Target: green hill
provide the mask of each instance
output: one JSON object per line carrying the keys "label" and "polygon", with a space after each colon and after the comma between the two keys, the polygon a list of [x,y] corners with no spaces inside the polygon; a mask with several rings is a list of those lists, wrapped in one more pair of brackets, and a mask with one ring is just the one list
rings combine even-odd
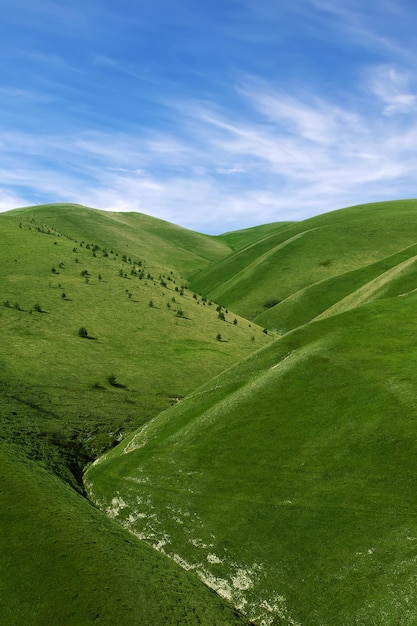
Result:
{"label": "green hill", "polygon": [[[1,418],[0,455],[11,447],[17,453],[4,466],[10,491],[2,492],[2,531],[4,538],[14,535],[12,553],[19,567],[8,568],[0,577],[0,588],[4,588],[0,621],[9,624],[81,624],[93,622],[88,606],[102,606],[108,623],[182,623],[182,610],[185,624],[212,623],[211,618],[223,625],[223,613],[232,624],[237,616],[214,597],[198,584],[200,591],[187,591],[188,582],[178,581],[169,597],[169,574],[162,594],[148,590],[159,588],[160,559],[154,576],[152,562],[133,569],[133,556],[113,581],[116,595],[126,574],[128,588],[117,602],[125,602],[127,608],[117,621],[112,595],[95,585],[88,595],[87,575],[81,578],[74,572],[83,567],[89,573],[93,550],[86,552],[78,541],[80,533],[68,534],[64,512],[80,520],[80,528],[89,527],[90,541],[101,529],[96,517],[90,524],[87,504],[57,480],[57,476],[83,494],[82,475],[85,465],[164,409],[178,402],[194,388],[271,340],[257,325],[223,309],[221,320],[215,303],[187,290],[186,273],[223,256],[228,247],[216,240],[142,215],[115,215],[71,205],[51,205],[21,209],[0,215],[1,246],[0,251],[0,322],[1,326],[0,361]],[[66,583],[78,606],[72,619],[68,593],[60,598],[58,584],[46,584],[53,576],[55,555],[64,552],[69,557]],[[112,562],[104,563],[104,557],[120,549],[121,535],[97,554],[91,577],[102,569],[101,581],[112,572]],[[135,622],[129,618],[137,584],[154,600],[136,607]],[[50,499],[58,499],[64,514],[56,520],[56,509],[44,505]],[[30,614],[31,592],[34,606],[42,596],[42,608]],[[27,575],[35,576],[38,571],[39,585],[26,583]],[[26,490],[36,495],[16,498],[12,495]],[[207,603],[212,607],[204,619],[202,609]],[[53,529],[47,534],[39,535],[42,526]],[[54,615],[60,602],[63,610]]]}
{"label": "green hill", "polygon": [[10,626],[57,624],[68,626],[84,626],[98,623],[108,626],[116,624],[146,626],[180,624],[214,626],[247,624],[239,614],[190,575],[118,526],[57,478],[34,462],[21,457],[18,447],[0,445],[1,496],[0,519],[0,550],[2,565],[0,577],[0,623]]}
{"label": "green hill", "polygon": [[257,626],[413,626],[416,622],[415,560],[416,422],[417,200],[355,206],[297,223],[272,223],[211,238],[144,215],[108,213],[75,205],[49,205],[20,209],[0,215],[0,325],[0,383],[1,553],[6,566],[0,575],[0,623],[26,626],[88,624],[244,624],[250,620]]}
{"label": "green hill", "polygon": [[257,320],[267,308],[281,302],[312,285],[377,262],[405,248],[413,245],[417,239],[417,200],[409,200],[362,205],[328,213],[282,228],[278,224],[275,231],[238,250],[192,277],[191,284],[193,289],[224,304],[248,318]]}
{"label": "green hill", "polygon": [[382,624],[416,624],[415,549],[417,526],[414,501],[417,486],[416,409],[415,403],[417,346],[415,322],[417,298],[416,294],[377,302],[304,326],[261,350],[190,395],[183,403],[165,412],[87,471],[90,495],[108,514],[197,574],[249,615],[255,623],[318,625]]}

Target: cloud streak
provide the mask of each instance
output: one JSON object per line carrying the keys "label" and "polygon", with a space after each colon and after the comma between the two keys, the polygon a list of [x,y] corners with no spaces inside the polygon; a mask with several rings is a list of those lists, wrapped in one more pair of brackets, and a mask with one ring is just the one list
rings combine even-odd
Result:
{"label": "cloud streak", "polygon": [[[236,1],[237,14],[222,3],[215,3],[213,14],[198,4],[183,18],[165,0],[143,6],[143,13],[113,15],[110,5],[92,3],[84,15],[78,2],[69,19],[74,29],[62,46],[36,45],[34,36],[28,49],[17,46],[14,58],[0,42],[0,57],[21,64],[0,87],[0,211],[34,203],[70,201],[105,209],[140,211],[211,234],[271,221],[298,219],[361,202],[416,196],[414,177],[417,164],[417,91],[414,52],[410,37],[414,37],[414,14],[405,2],[344,3],[326,0],[303,0],[286,8],[271,0]],[[67,18],[69,8],[62,12],[43,0],[41,15],[46,22],[40,31],[52,37],[57,21]],[[30,20],[11,7],[10,15],[30,31]],[[405,37],[397,36],[406,16]],[[158,42],[157,32],[171,35]],[[209,39],[203,40],[206,23],[209,27]]]}
{"label": "cloud streak", "polygon": [[[373,117],[358,113],[360,106],[349,108],[318,97],[284,93],[256,77],[235,89],[248,115],[239,118],[209,101],[176,103],[166,114],[176,121],[176,133],[142,129],[134,135],[125,133],[85,132],[75,136],[12,134],[4,134],[0,147],[3,165],[0,173],[4,186],[2,206],[6,208],[8,199],[15,205],[16,199],[32,202],[33,197],[72,201],[113,210],[137,210],[191,227],[213,232],[268,221],[295,219],[352,204],[381,199],[414,195],[414,174],[417,164],[417,115],[413,113],[414,94],[410,93],[407,75],[382,65],[375,72],[368,85],[369,97],[374,97],[374,107],[380,106],[381,114]],[[51,154],[62,172],[51,176],[50,169]]]}

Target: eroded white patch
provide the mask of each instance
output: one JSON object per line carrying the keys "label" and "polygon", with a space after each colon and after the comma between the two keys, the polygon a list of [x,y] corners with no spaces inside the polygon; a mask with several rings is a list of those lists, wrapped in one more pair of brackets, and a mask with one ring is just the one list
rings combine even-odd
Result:
{"label": "eroded white patch", "polygon": [[212,553],[209,553],[207,556],[207,561],[212,564],[219,564],[223,562],[223,560],[221,559],[216,555]]}
{"label": "eroded white patch", "polygon": [[240,568],[232,578],[232,584],[234,588],[242,591],[247,590],[253,586],[253,582],[250,576],[248,571]]}
{"label": "eroded white patch", "polygon": [[119,514],[121,510],[125,509],[129,505],[119,496],[117,496],[112,498],[111,502],[111,506],[107,507],[106,511],[109,516],[113,518],[116,518]]}

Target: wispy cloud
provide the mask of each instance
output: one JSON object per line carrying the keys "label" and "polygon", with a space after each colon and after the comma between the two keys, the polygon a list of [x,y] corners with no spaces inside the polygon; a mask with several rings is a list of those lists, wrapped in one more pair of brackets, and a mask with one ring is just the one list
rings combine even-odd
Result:
{"label": "wispy cloud", "polygon": [[400,71],[394,67],[385,65],[374,69],[370,78],[370,86],[383,103],[383,112],[387,115],[392,115],[398,113],[414,113],[417,99],[417,90],[412,86],[413,78],[410,72]]}
{"label": "wispy cloud", "polygon": [[[414,181],[417,164],[417,92],[414,36],[417,14],[406,2],[390,0],[345,3],[341,0],[303,0],[290,4],[267,0],[207,4],[189,3],[190,11],[180,10],[166,0],[143,3],[140,12],[127,2],[123,12],[106,3],[91,2],[86,9],[76,0],[74,7],[60,7],[50,0],[41,0],[36,10],[24,0],[9,1],[5,19],[11,26],[10,37],[5,24],[0,24],[0,57],[11,65],[10,80],[0,84],[0,210],[37,202],[71,201],[106,209],[140,211],[209,233],[263,222],[301,218],[356,203],[417,195]],[[57,30],[65,22],[70,28]]]}
{"label": "wispy cloud", "polygon": [[[14,134],[4,135],[0,150],[3,154],[2,180],[7,184],[2,207],[7,208],[7,196],[14,203],[13,184],[21,190],[19,199],[43,196],[53,200],[70,200],[111,210],[137,210],[191,227],[213,232],[258,222],[300,218],[319,212],[379,198],[414,196],[414,175],[417,165],[417,114],[411,114],[407,75],[383,66],[376,69],[369,88],[375,99],[382,102],[385,115],[371,116],[360,112],[361,106],[345,107],[328,99],[294,94],[290,95],[254,78],[239,86],[236,92],[243,102],[247,115],[238,117],[208,101],[176,103],[171,113],[176,122],[176,131],[166,132],[143,129],[135,134],[112,134],[99,131],[79,134],[75,136]],[[51,154],[63,173],[51,176],[49,159]],[[396,112],[409,112],[406,122],[398,126]]]}

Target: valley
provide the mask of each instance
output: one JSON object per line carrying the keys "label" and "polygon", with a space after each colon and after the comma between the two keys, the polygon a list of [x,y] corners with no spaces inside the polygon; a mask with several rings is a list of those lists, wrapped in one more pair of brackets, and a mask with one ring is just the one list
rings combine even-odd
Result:
{"label": "valley", "polygon": [[1,621],[8,624],[126,624],[255,624],[259,626],[410,625],[416,622],[415,572],[417,529],[415,505],[417,350],[417,201],[411,200],[349,207],[300,222],[269,224],[218,236],[202,235],[141,214],[114,214],[75,205],[43,205],[0,214],[1,249],[0,348],[2,507],[2,551],[7,568],[0,578]]}

